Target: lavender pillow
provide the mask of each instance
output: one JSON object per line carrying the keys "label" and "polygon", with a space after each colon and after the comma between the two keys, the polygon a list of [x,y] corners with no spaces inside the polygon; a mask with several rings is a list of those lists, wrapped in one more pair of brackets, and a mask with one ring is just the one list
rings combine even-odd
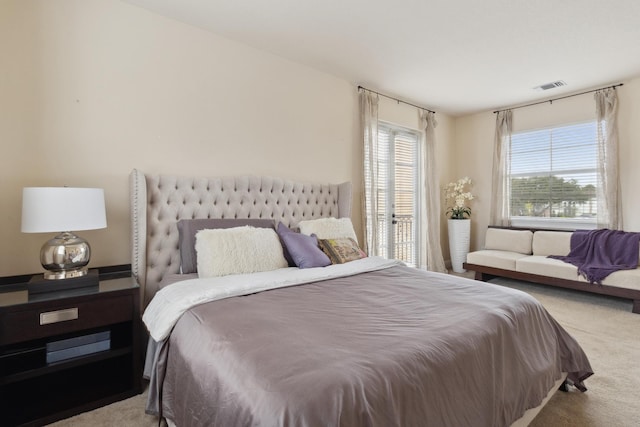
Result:
{"label": "lavender pillow", "polygon": [[274,220],[270,219],[183,219],[177,222],[177,226],[179,234],[179,249],[181,257],[181,272],[185,274],[197,272],[197,257],[195,247],[196,240],[195,236],[198,231],[205,229],[222,229],[246,226],[247,225],[258,228],[275,228]]}
{"label": "lavender pillow", "polygon": [[278,223],[277,232],[283,244],[286,253],[288,253],[295,265],[300,268],[305,268],[322,267],[330,265],[331,261],[327,255],[319,248],[317,236],[313,235],[309,236],[294,232],[282,223]]}

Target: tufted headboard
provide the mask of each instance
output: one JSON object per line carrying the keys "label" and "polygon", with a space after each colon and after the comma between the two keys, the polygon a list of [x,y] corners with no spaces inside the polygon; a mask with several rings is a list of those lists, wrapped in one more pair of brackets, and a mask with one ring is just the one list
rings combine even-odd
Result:
{"label": "tufted headboard", "polygon": [[210,218],[264,218],[277,220],[290,227],[295,227],[299,221],[324,217],[349,217],[351,213],[351,183],[325,184],[300,183],[269,177],[247,176],[211,178],[195,177],[181,177],[162,175],[146,175],[135,168],[130,175],[130,192],[132,264],[132,273],[140,285],[143,293],[141,299],[145,307],[157,290],[160,282],[165,275],[178,273],[180,264],[179,241],[177,222],[181,219]]}

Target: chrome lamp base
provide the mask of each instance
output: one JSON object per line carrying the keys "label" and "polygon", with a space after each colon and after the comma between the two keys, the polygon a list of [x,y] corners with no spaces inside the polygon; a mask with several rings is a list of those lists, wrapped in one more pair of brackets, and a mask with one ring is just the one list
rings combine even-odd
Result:
{"label": "chrome lamp base", "polygon": [[40,254],[40,260],[41,264],[45,270],[44,278],[48,280],[56,280],[73,278],[85,276],[88,271],[87,266],[90,259],[91,251],[89,243],[84,239],[70,232],[63,232],[47,242],[42,246]]}
{"label": "chrome lamp base", "polygon": [[44,272],[44,278],[48,280],[56,280],[81,277],[87,275],[88,271],[88,267],[82,267],[84,268],[70,270],[60,271],[48,271]]}

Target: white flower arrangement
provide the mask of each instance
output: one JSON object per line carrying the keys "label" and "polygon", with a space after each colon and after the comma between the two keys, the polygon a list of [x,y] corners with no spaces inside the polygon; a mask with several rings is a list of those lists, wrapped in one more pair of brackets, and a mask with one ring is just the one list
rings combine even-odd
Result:
{"label": "white flower arrangement", "polygon": [[465,191],[465,186],[471,186],[473,181],[468,177],[464,177],[456,181],[449,183],[444,189],[447,202],[453,201],[453,206],[448,206],[446,213],[449,214],[451,219],[465,219],[465,215],[470,218],[471,212],[471,208],[465,205],[466,200],[472,201],[474,198],[470,191]]}

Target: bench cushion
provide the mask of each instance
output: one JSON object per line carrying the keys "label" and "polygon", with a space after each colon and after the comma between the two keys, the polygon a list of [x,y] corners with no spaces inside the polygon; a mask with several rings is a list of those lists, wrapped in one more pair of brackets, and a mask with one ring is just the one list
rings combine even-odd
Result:
{"label": "bench cushion", "polygon": [[479,251],[472,252],[467,255],[467,263],[476,264],[491,267],[509,270],[516,270],[516,261],[522,258],[526,258],[529,256],[516,252],[510,252],[498,250],[481,250]]}
{"label": "bench cushion", "polygon": [[533,235],[533,240],[532,245],[533,255],[547,256],[550,255],[558,255],[565,256],[569,254],[570,250],[570,242],[573,232],[551,231],[536,231]]}
{"label": "bench cushion", "polygon": [[515,252],[523,254],[532,254],[532,245],[533,233],[529,230],[515,230],[495,228],[488,228],[485,237],[485,249],[492,250]]}
{"label": "bench cushion", "polygon": [[532,255],[521,259],[518,259],[516,263],[516,271],[520,272],[553,277],[569,280],[578,280],[578,276],[577,267],[573,265],[560,260],[549,258],[545,256]]}
{"label": "bench cushion", "polygon": [[[571,264],[544,256],[534,256],[536,255],[516,259],[516,271],[520,272],[571,280],[588,283],[586,279],[577,273],[577,267]],[[640,290],[640,268],[630,270],[623,270],[615,272],[606,277],[601,283],[604,285],[621,288]],[[595,284],[592,286],[599,286]]]}
{"label": "bench cushion", "polygon": [[[632,270],[623,270],[617,271],[611,274],[605,278],[602,282],[603,285],[611,286],[621,288],[629,289],[640,290],[640,267]],[[587,282],[587,281],[584,277],[580,276],[578,280],[580,281]]]}

